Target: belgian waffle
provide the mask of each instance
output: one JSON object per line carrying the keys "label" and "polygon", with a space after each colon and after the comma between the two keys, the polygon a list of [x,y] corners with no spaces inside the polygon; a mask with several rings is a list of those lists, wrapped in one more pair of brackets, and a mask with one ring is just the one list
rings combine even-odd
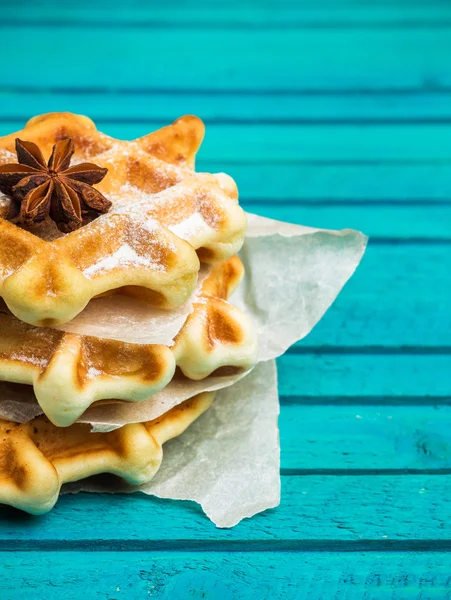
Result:
{"label": "belgian waffle", "polygon": [[15,162],[14,145],[17,138],[38,144],[45,157],[49,156],[53,145],[64,139],[71,138],[75,146],[74,162],[92,161],[109,171],[97,187],[113,203],[110,211],[71,233],[61,234],[50,221],[25,229],[7,219],[12,207],[12,200],[4,195],[0,197],[0,293],[11,312],[24,322],[38,326],[50,326],[67,322],[80,312],[93,297],[114,292],[137,295],[160,307],[167,308],[178,306],[189,297],[195,287],[200,263],[217,263],[233,256],[242,246],[246,225],[245,214],[238,205],[236,184],[225,174],[214,175],[194,172],[194,158],[203,138],[204,126],[198,118],[191,116],[182,117],[169,126],[134,141],[117,140],[98,131],[89,118],[68,113],[52,113],[31,119],[22,131],[0,138],[0,165]]}
{"label": "belgian waffle", "polygon": [[61,485],[101,473],[111,473],[120,477],[130,484],[137,485],[148,483],[159,469],[163,457],[162,446],[166,441],[179,435],[211,405],[215,393],[203,393],[179,405],[157,419],[149,422],[130,424],[108,433],[92,433],[88,424],[75,424],[65,429],[54,426],[44,417],[39,417],[26,424],[21,424],[0,420],[0,503],[7,504],[34,514],[42,514],[50,510],[57,501]]}

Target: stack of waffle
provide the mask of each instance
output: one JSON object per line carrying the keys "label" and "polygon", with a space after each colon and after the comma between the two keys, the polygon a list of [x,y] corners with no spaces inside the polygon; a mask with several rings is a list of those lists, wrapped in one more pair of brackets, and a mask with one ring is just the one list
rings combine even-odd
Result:
{"label": "stack of waffle", "polygon": [[[56,502],[61,484],[104,472],[114,474],[135,485],[149,482],[161,464],[163,442],[180,434],[212,404],[214,394],[206,392],[188,399],[152,421],[128,424],[108,433],[92,433],[90,425],[77,422],[91,405],[98,403],[100,409],[112,402],[143,402],[165,388],[173,378],[199,380],[247,371],[256,362],[256,335],[247,317],[227,300],[243,276],[243,266],[237,254],[243,243],[246,227],[245,214],[238,205],[236,185],[229,176],[194,172],[194,159],[203,137],[203,123],[195,117],[183,117],[171,125],[132,142],[119,141],[99,132],[89,118],[63,113],[34,117],[21,132],[0,138],[0,358],[1,404],[19,388],[27,388],[43,414],[27,423],[0,420],[0,501],[36,514],[48,511]],[[192,310],[171,344],[142,344],[66,332],[63,327],[101,296],[119,294],[169,312],[192,299]],[[200,268],[205,275],[201,285],[197,286]]]}

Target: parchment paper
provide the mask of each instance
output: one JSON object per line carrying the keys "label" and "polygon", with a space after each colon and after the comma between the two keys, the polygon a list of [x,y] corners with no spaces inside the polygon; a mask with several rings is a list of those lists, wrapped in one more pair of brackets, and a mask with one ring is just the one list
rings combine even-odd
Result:
{"label": "parchment paper", "polygon": [[[277,505],[279,501],[279,454],[277,421],[278,403],[275,366],[272,360],[283,353],[290,345],[306,336],[327,310],[358,265],[365,250],[367,237],[353,230],[331,231],[307,228],[250,215],[248,232],[241,255],[246,269],[245,281],[231,300],[250,315],[258,331],[260,348],[258,364],[251,373],[232,377],[212,377],[200,382],[174,381],[164,391],[141,403],[115,404],[93,407],[86,412],[80,421],[92,423],[96,430],[104,431],[132,422],[138,422],[153,419],[184,400],[202,391],[224,388],[218,395],[212,408],[182,435],[165,446],[163,465],[153,481],[140,490],[160,497],[193,500],[199,503],[211,519],[220,527],[228,527],[260,511]],[[25,422],[41,412],[32,396],[30,386],[14,386],[14,393],[8,394],[8,384],[1,387],[0,417]],[[69,491],[106,489],[89,481],[70,485]],[[115,337],[119,331],[118,320],[112,317],[111,325],[114,335],[106,330],[104,335]]]}
{"label": "parchment paper", "polygon": [[93,299],[82,312],[69,322],[54,328],[63,331],[140,344],[161,344],[171,346],[175,337],[193,309],[193,302],[205,279],[211,271],[210,267],[203,265],[199,273],[198,282],[194,293],[184,304],[170,311],[153,307],[148,303],[127,296],[115,295]]}

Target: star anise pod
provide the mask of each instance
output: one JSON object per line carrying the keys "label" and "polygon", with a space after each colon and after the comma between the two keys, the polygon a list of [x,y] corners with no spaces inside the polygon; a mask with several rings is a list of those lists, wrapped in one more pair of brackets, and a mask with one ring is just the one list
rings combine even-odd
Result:
{"label": "star anise pod", "polygon": [[74,151],[74,146],[71,139],[62,140],[55,145],[47,165],[39,147],[31,142],[16,139],[16,148],[18,163],[0,165],[0,191],[9,196],[20,206],[18,218],[19,223],[28,226],[41,222],[48,216],[55,222],[60,231],[69,232],[81,227],[84,220],[90,220],[109,210],[111,203],[92,185],[100,182],[105,176],[108,170],[91,163],[82,163],[69,167]]}

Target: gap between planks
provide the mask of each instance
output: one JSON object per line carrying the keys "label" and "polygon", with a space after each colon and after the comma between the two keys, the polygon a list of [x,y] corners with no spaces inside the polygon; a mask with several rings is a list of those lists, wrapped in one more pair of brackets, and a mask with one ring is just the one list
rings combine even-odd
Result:
{"label": "gap between planks", "polygon": [[17,19],[17,7],[24,3],[7,1],[3,5],[3,20],[5,24],[25,24],[37,27],[46,25],[59,26],[69,23],[84,27],[115,28],[119,26],[134,28],[147,28],[158,27],[175,28],[262,29],[314,29],[399,28],[440,28],[449,26],[451,19],[450,9],[443,4],[395,5],[355,3],[351,6],[338,3],[317,6],[301,3],[273,2],[262,4],[234,2],[217,4],[207,7],[192,2],[177,6],[177,12],[161,3],[152,3],[152,8],[141,5],[124,6],[118,2],[108,7],[107,14],[101,6],[78,2],[76,8],[59,3],[42,3],[37,7],[27,4],[27,12],[21,19]]}
{"label": "gap between planks", "polygon": [[153,31],[170,30],[196,31],[209,30],[237,32],[278,32],[282,33],[286,31],[358,31],[400,31],[411,30],[415,31],[451,29],[451,19],[421,21],[412,19],[393,21],[386,20],[377,22],[363,21],[350,22],[346,20],[322,22],[305,20],[269,22],[251,22],[221,21],[215,20],[175,22],[174,20],[152,19],[124,22],[105,19],[94,21],[73,17],[67,18],[43,18],[37,21],[28,18],[2,18],[1,27],[17,27],[35,29],[43,28],[50,29],[116,30],[121,30],[125,27],[131,31],[136,30]]}
{"label": "gap between planks", "polygon": [[348,541],[344,540],[319,539],[315,540],[250,540],[246,539],[238,540],[193,540],[187,539],[165,540],[126,540],[122,539],[100,540],[41,540],[37,539],[29,540],[12,540],[0,540],[0,551],[17,552],[51,552],[56,550],[60,551],[109,552],[137,552],[141,551],[158,552],[168,551],[183,552],[258,552],[316,552],[404,552],[408,551],[427,552],[436,552],[451,551],[451,539],[445,539],[377,540],[365,539]]}
{"label": "gap between planks", "polygon": [[410,356],[429,355],[446,356],[451,354],[451,346],[444,345],[442,346],[375,346],[371,345],[359,346],[339,346],[341,345],[325,346],[291,346],[285,354],[296,355],[309,355],[313,354],[318,355],[379,355]]}
{"label": "gap between planks", "polygon": [[36,84],[4,84],[0,83],[0,94],[41,95],[69,95],[73,96],[92,95],[127,95],[138,96],[143,95],[194,96],[231,96],[262,97],[292,97],[296,98],[308,96],[315,97],[373,97],[398,95],[403,97],[408,96],[423,97],[431,94],[439,96],[451,94],[451,85],[442,85],[438,86],[426,83],[421,87],[409,87],[383,86],[376,88],[364,87],[334,88],[321,87],[317,88],[310,87],[294,88],[245,88],[230,86],[226,88],[173,88],[169,86],[141,86],[101,85],[77,86],[53,84],[43,86]]}
{"label": "gap between planks", "polygon": [[315,469],[301,468],[282,468],[280,471],[281,476],[298,477],[330,476],[337,477],[384,476],[414,476],[421,475],[442,476],[451,475],[451,468],[426,468],[422,469],[400,468],[386,468],[372,469],[346,468],[342,469],[338,468],[319,468]]}
{"label": "gap between planks", "polygon": [[371,396],[360,397],[342,396],[288,395],[280,395],[280,402],[281,406],[360,406],[371,407],[369,406],[397,407],[420,406],[425,407],[446,406],[451,405],[451,387],[449,397],[439,396]]}
{"label": "gap between planks", "polygon": [[[313,127],[326,125],[331,127],[338,126],[357,126],[362,127],[376,125],[382,126],[387,125],[407,126],[420,125],[451,125],[451,117],[432,117],[375,117],[347,118],[337,117],[321,118],[315,117],[295,118],[291,117],[283,118],[268,118],[233,117],[202,118],[206,126],[226,126],[230,125],[259,126],[271,125],[280,126],[300,126]],[[97,126],[124,125],[136,125],[149,126],[153,128],[166,126],[174,119],[174,115],[160,118],[151,117],[147,119],[139,118],[110,118],[106,119],[96,118]],[[18,123],[26,123],[29,119],[30,115],[13,115],[0,118],[0,125],[12,123],[16,128]]]}

